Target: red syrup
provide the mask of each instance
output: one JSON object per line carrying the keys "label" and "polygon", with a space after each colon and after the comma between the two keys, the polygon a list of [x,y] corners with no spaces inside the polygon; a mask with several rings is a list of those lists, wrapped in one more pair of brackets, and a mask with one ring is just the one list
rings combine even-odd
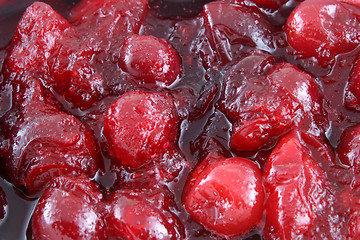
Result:
{"label": "red syrup", "polygon": [[[314,58],[304,59],[292,54],[296,51],[285,43],[284,25],[289,14],[299,3],[291,0],[277,11],[260,9],[251,4],[250,8],[263,13],[268,18],[276,33],[269,41],[269,45],[253,46],[252,39],[238,38],[251,43],[245,44],[236,41],[226,50],[232,54],[227,56],[223,55],[212,56],[209,45],[205,41],[206,29],[202,27],[204,23],[203,12],[197,17],[167,19],[157,17],[156,12],[149,10],[139,32],[139,35],[152,35],[160,39],[165,39],[178,52],[182,62],[182,72],[178,80],[165,91],[173,96],[180,120],[178,146],[180,154],[185,160],[179,169],[171,169],[170,174],[165,176],[165,184],[173,195],[178,209],[175,213],[183,224],[187,239],[217,239],[217,235],[192,219],[182,204],[182,197],[184,186],[191,171],[212,151],[216,150],[226,157],[244,157],[254,161],[269,175],[269,170],[280,158],[272,157],[272,166],[266,166],[266,161],[277,143],[278,139],[259,149],[245,152],[231,150],[229,145],[233,123],[228,118],[221,107],[223,82],[230,68],[240,59],[245,57],[253,50],[265,50],[273,55],[275,62],[289,62],[312,76],[320,87],[323,107],[327,113],[326,118],[330,124],[324,129],[326,138],[323,143],[316,138],[308,137],[306,133],[298,135],[300,143],[291,151],[296,151],[304,147],[314,159],[320,159],[314,169],[323,168],[330,183],[319,179],[331,196],[319,202],[326,202],[325,213],[343,220],[329,222],[325,217],[316,219],[321,227],[317,235],[307,235],[308,238],[343,237],[349,234],[340,228],[356,225],[357,211],[351,212],[355,203],[345,200],[356,194],[354,173],[328,152],[332,152],[338,147],[343,131],[360,123],[360,113],[344,106],[344,93],[354,65],[360,54],[359,46],[350,52],[338,54],[333,63],[319,66]],[[100,186],[100,191],[106,199],[117,190],[131,186],[135,180],[146,184],[148,179],[143,175],[149,175],[152,169],[134,171],[125,166],[112,164],[111,155],[103,131],[103,120],[110,105],[122,94],[137,88],[149,91],[159,91],[158,86],[144,84],[140,87],[132,85],[121,88],[114,87],[112,92],[91,107],[84,109],[79,109],[65,99],[62,94],[54,92],[56,98],[60,101],[66,112],[75,116],[91,128],[101,149],[101,156],[104,162],[104,169],[99,171],[94,179]],[[27,196],[2,177],[0,183],[7,197],[6,215],[0,226],[0,239],[31,239],[32,232],[29,223],[33,211],[41,194]],[[1,62],[4,62],[8,44],[11,39],[18,21],[26,6],[30,5],[33,1],[16,1],[17,7],[11,4],[0,7],[0,26],[11,25],[1,29]],[[232,237],[236,239],[270,239],[275,236],[265,224],[266,219],[265,215],[255,228],[243,235]],[[47,1],[51,6],[65,17],[67,17],[68,9],[73,6],[71,1]],[[1,114],[4,115],[10,108],[10,90],[4,90],[1,95]],[[109,76],[113,71],[106,71],[108,65],[99,63],[96,67]],[[321,171],[318,175],[311,175],[314,179],[321,178],[325,174]],[[351,229],[350,236],[356,239],[356,231]],[[290,134],[288,138],[283,138],[285,142],[290,138],[298,139]],[[328,163],[332,157],[335,163]],[[333,208],[337,209],[333,213],[329,210]],[[325,142],[331,147],[324,147]],[[291,130],[287,129],[282,136]],[[281,151],[280,145],[276,151]],[[287,144],[282,142],[281,147]],[[307,160],[304,164],[309,164]]]}

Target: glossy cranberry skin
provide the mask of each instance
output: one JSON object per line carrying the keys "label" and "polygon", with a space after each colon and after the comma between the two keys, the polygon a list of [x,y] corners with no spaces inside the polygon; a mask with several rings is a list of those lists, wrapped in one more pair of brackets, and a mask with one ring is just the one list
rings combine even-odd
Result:
{"label": "glossy cranberry skin", "polygon": [[28,78],[13,79],[12,84],[13,88],[19,90],[13,92],[13,103],[12,108],[0,119],[3,126],[3,132],[1,157],[5,160],[1,163],[5,170],[5,176],[16,186],[25,190],[29,194],[33,194],[42,190],[50,180],[60,175],[71,174],[78,174],[82,173],[92,177],[100,167],[102,165],[98,147],[92,131],[78,119],[72,115],[61,111],[57,101],[45,94],[44,89],[38,79]]}
{"label": "glossy cranberry skin", "polygon": [[[216,66],[217,64],[224,65],[236,59],[244,46],[255,47],[267,51],[271,51],[275,49],[277,44],[278,39],[274,37],[276,31],[261,12],[255,7],[251,7],[233,4],[227,2],[217,1],[204,5],[204,18],[205,35],[209,42],[211,48],[213,52],[208,54],[215,54],[214,58],[205,55],[204,59],[209,58],[212,66]],[[232,45],[237,47],[232,48]]]}
{"label": "glossy cranberry skin", "polygon": [[265,196],[262,181],[262,175],[260,170],[256,163],[240,157],[234,158],[226,158],[216,152],[211,152],[193,171],[190,175],[183,191],[182,200],[184,206],[193,219],[211,231],[219,235],[232,236],[242,234],[247,232],[259,223],[263,213],[263,207]]}
{"label": "glossy cranberry skin", "polygon": [[38,74],[42,76],[47,74],[46,69],[48,68],[47,64],[48,56],[56,51],[56,44],[61,37],[63,32],[70,28],[70,24],[47,4],[40,2],[36,2],[28,7],[18,24],[13,37],[10,47],[10,53],[6,63],[6,72],[15,72],[21,74],[25,72]]}
{"label": "glossy cranberry skin", "polygon": [[[326,225],[328,214],[325,210],[330,203],[327,198],[330,197],[331,189],[325,171],[319,166],[320,158],[331,155],[326,152],[326,147],[319,148],[311,145],[314,141],[312,136],[296,131],[292,131],[281,139],[278,144],[272,152],[265,166],[264,173],[265,188],[268,196],[266,204],[266,223],[264,231],[264,235],[266,239],[285,239],[304,238],[311,237],[319,228],[322,232],[322,227]],[[334,159],[326,159],[329,163]]]}
{"label": "glossy cranberry skin", "polygon": [[180,57],[170,44],[169,44],[163,39],[159,39],[153,36],[146,36],[132,35],[125,39],[120,51],[120,59],[119,64],[121,68],[141,81],[148,83],[157,84],[161,86],[169,86],[178,78],[182,70]]}
{"label": "glossy cranberry skin", "polygon": [[173,148],[178,136],[179,128],[177,116],[172,98],[168,95],[161,93],[154,93],[141,91],[137,91],[129,92],[123,95],[114,102],[109,108],[106,114],[104,122],[104,134],[108,142],[110,151],[116,162],[133,167],[139,167],[147,163],[160,154],[164,153],[169,149]]}
{"label": "glossy cranberry skin", "polygon": [[288,63],[276,63],[273,57],[265,54],[254,53],[241,59],[227,71],[224,81],[224,86],[220,100],[219,107],[233,124],[233,128],[230,140],[230,145],[232,149],[239,151],[255,151],[266,146],[271,146],[278,137],[284,134],[295,126],[313,131],[320,132],[326,128],[326,113],[322,107],[322,102],[317,85],[313,78],[308,74],[299,70],[295,66]]}
{"label": "glossy cranberry skin", "polygon": [[97,185],[92,182],[86,177],[75,177],[63,176],[55,179],[51,185],[44,193],[37,205],[33,214],[31,223],[32,229],[32,236],[34,240],[47,239],[86,239],[97,240],[106,239],[106,226],[103,220],[101,209],[102,196]]}
{"label": "glossy cranberry skin", "polygon": [[131,240],[139,239],[143,240],[172,239],[184,239],[184,230],[182,225],[178,218],[170,211],[170,207],[174,208],[174,202],[169,192],[163,188],[158,188],[150,183],[146,188],[138,188],[137,186],[127,187],[116,191],[111,194],[108,200],[109,208],[109,212],[106,217],[109,235],[110,239],[127,239]]}
{"label": "glossy cranberry skin", "polygon": [[331,0],[314,0],[303,2],[292,12],[287,21],[285,30],[289,44],[303,56],[307,58],[312,57],[316,58],[320,65],[325,65],[335,60],[336,55],[350,51],[356,48],[359,44],[359,32],[360,30],[358,17],[360,16],[360,11],[359,7],[339,1]]}
{"label": "glossy cranberry skin", "polygon": [[360,170],[360,125],[357,125],[353,127],[345,130],[341,136],[339,145],[338,146],[336,150],[339,158],[341,162],[345,165],[354,169],[357,174]]}

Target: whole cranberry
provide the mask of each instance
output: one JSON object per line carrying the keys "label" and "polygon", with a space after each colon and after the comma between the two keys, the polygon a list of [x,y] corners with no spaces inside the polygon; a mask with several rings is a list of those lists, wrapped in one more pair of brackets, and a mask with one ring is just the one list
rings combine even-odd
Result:
{"label": "whole cranberry", "polygon": [[106,114],[103,132],[109,144],[110,152],[116,161],[119,163],[133,167],[139,167],[156,158],[159,154],[163,154],[174,147],[178,136],[179,129],[177,116],[173,100],[169,95],[161,93],[155,93],[140,91],[134,91],[126,93],[116,100],[109,108]]}
{"label": "whole cranberry", "polygon": [[108,200],[109,208],[109,212],[106,217],[109,235],[110,238],[136,240],[134,239],[147,240],[170,239],[168,240],[184,239],[184,227],[176,216],[170,210],[170,208],[174,209],[174,203],[172,195],[165,189],[154,185],[148,182],[146,187],[139,186],[135,184],[131,184],[123,188],[112,193]]}
{"label": "whole cranberry", "polygon": [[265,196],[262,181],[262,175],[260,170],[256,163],[246,159],[238,157],[234,158],[226,158],[216,152],[211,152],[194,170],[190,175],[185,185],[182,197],[183,204],[193,219],[211,231],[219,235],[233,236],[245,233],[249,231],[258,224],[263,215],[263,207]]}
{"label": "whole cranberry", "polygon": [[320,65],[325,65],[335,60],[336,55],[350,51],[356,48],[359,44],[359,37],[360,27],[359,23],[360,7],[335,0],[312,0],[300,3],[296,9],[292,12],[287,21],[285,30],[289,44],[303,56],[307,58],[312,57],[316,58]]}
{"label": "whole cranberry", "polygon": [[51,239],[61,239],[106,240],[106,226],[103,220],[101,208],[102,195],[99,190],[98,186],[86,177],[62,176],[54,180],[50,187],[46,189],[43,195],[40,199],[36,207],[32,217],[32,236],[34,240]]}
{"label": "whole cranberry", "polygon": [[169,86],[178,78],[182,71],[181,60],[178,54],[171,45],[166,42],[166,40],[157,38],[153,36],[147,36],[133,35],[126,38],[120,50],[120,57],[119,64],[122,69],[145,83],[157,84],[161,86]]}

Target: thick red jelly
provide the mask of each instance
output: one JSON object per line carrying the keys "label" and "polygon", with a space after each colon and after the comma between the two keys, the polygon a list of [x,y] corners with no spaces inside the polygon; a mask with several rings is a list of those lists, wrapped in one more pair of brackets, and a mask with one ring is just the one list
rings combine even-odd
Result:
{"label": "thick red jelly", "polygon": [[360,239],[360,86],[360,4],[354,0],[217,0],[65,0],[37,2],[30,0],[0,0],[0,239],[24,240],[63,239],[190,239]]}

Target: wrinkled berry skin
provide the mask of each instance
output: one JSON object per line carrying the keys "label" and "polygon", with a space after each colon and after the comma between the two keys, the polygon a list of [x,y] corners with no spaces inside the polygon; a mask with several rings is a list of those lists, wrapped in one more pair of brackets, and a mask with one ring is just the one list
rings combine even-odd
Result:
{"label": "wrinkled berry skin", "polygon": [[5,177],[16,186],[23,189],[27,194],[34,194],[40,191],[55,177],[67,174],[85,174],[92,178],[98,169],[102,167],[102,160],[100,156],[98,146],[94,137],[92,130],[75,117],[60,110],[59,104],[51,97],[47,96],[39,80],[29,76],[25,78],[15,79],[11,82],[14,89],[19,90],[13,92],[13,103],[12,107],[0,120],[2,127],[1,149],[0,153],[2,158],[1,165],[5,170]]}
{"label": "wrinkled berry skin", "polygon": [[353,127],[345,130],[341,136],[339,145],[338,146],[336,150],[341,163],[349,167],[354,169],[355,173],[359,173],[360,171],[360,125],[357,125]]}
{"label": "wrinkled berry skin", "polygon": [[211,51],[203,57],[206,66],[210,61],[209,65],[212,67],[219,65],[223,66],[228,63],[234,61],[242,51],[241,50],[248,47],[253,48],[255,47],[262,50],[270,52],[274,51],[278,44],[282,42],[282,37],[277,35],[277,31],[260,11],[258,8],[254,7],[232,4],[227,2],[220,1],[216,1],[205,5],[203,18],[205,31],[205,35],[210,45]]}
{"label": "wrinkled berry skin", "polygon": [[180,57],[170,44],[169,44],[163,39],[159,39],[153,36],[146,36],[132,35],[125,39],[120,51],[120,59],[119,64],[121,68],[141,81],[148,83],[157,84],[161,86],[169,86],[178,78],[182,70]]}
{"label": "wrinkled berry skin", "polygon": [[330,164],[333,160],[332,155],[328,148],[324,145],[312,144],[318,142],[312,138],[314,137],[298,131],[292,131],[281,139],[278,144],[272,152],[265,166],[264,173],[265,188],[268,198],[265,206],[266,214],[266,222],[264,232],[265,239],[281,239],[310,238],[316,235],[317,230],[326,233],[326,231],[332,231],[324,227],[332,221],[326,218],[331,216],[326,209],[331,209],[329,204],[333,202],[332,198],[330,185],[325,172],[321,167],[320,162],[326,162]]}
{"label": "wrinkled berry skin", "polygon": [[[164,188],[157,186],[155,186],[149,182],[144,184],[138,185],[131,184],[119,190],[114,191],[109,197],[108,201],[109,207],[109,212],[106,217],[106,221],[108,226],[108,230],[110,239],[126,239],[133,240],[138,239],[145,240],[170,239],[168,240],[184,239],[185,235],[183,226],[177,217],[170,210],[170,208],[174,209],[174,203],[170,193]],[[147,185],[145,188],[140,185]]]}
{"label": "wrinkled berry skin", "polygon": [[55,179],[49,188],[47,188],[38,203],[33,214],[31,223],[32,229],[32,236],[34,240],[51,239],[71,239],[106,240],[106,226],[103,220],[101,208],[102,195],[99,190],[98,186],[86,177],[79,176],[75,177],[71,176],[64,176]]}
{"label": "wrinkled berry skin", "polygon": [[219,107],[233,124],[233,128],[230,140],[230,147],[235,150],[240,151],[256,151],[264,147],[272,146],[278,137],[286,133],[294,127],[298,127],[314,132],[322,132],[327,128],[326,113],[322,106],[322,99],[317,85],[314,79],[308,74],[301,71],[293,65],[288,63],[277,63],[273,57],[269,55],[260,53],[254,53],[241,59],[229,69],[224,79],[224,86],[219,103]]}
{"label": "wrinkled berry skin", "polygon": [[242,158],[226,158],[215,152],[211,152],[193,171],[190,175],[183,191],[182,200],[184,206],[193,219],[211,231],[219,235],[232,236],[246,233],[251,229],[258,224],[263,214],[263,207],[265,196],[262,181],[262,175],[258,166],[252,161]]}
{"label": "wrinkled berry skin", "polygon": [[287,20],[285,30],[288,42],[300,55],[307,58],[312,57],[316,58],[320,65],[325,65],[335,60],[336,55],[350,51],[356,48],[359,44],[359,34],[360,30],[359,23],[360,10],[358,6],[346,3],[344,1],[328,0],[314,0],[312,1],[304,1],[292,12]]}
{"label": "wrinkled berry skin", "polygon": [[140,91],[133,91],[123,95],[114,102],[108,109],[104,122],[104,134],[108,142],[110,151],[116,162],[133,167],[139,167],[147,163],[160,154],[164,153],[173,147],[178,137],[178,121],[174,104],[172,98],[168,95],[160,93],[155,93]]}

